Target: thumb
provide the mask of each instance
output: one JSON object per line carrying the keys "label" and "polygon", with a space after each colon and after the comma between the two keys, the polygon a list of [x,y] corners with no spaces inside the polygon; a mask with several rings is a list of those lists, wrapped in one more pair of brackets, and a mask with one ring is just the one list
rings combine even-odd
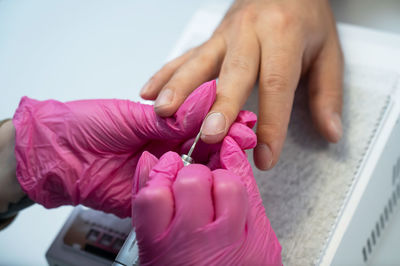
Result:
{"label": "thumb", "polygon": [[132,195],[135,196],[139,191],[142,187],[144,187],[149,178],[149,175],[152,168],[156,165],[158,161],[157,157],[146,151],[144,151],[138,161],[134,175],[133,180]]}
{"label": "thumb", "polygon": [[236,142],[242,150],[251,149],[255,147],[257,143],[257,138],[255,134],[252,130],[257,120],[257,116],[252,112],[245,110],[241,110],[235,122],[231,127],[227,135],[232,137]]}
{"label": "thumb", "polygon": [[253,175],[251,166],[247,159],[246,153],[242,150],[236,141],[230,136],[226,136],[222,144],[220,152],[220,161],[222,168],[226,169],[241,177],[242,177],[242,181],[245,181],[246,186],[251,185],[247,183],[248,176],[253,176]]}
{"label": "thumb", "polygon": [[253,112],[245,110],[241,110],[238,115],[235,122],[243,124],[250,128],[253,128],[257,121],[257,116]]}
{"label": "thumb", "polygon": [[[247,160],[245,153],[243,151],[247,149],[251,149],[255,147],[257,143],[257,138],[256,134],[252,130],[257,120],[257,116],[253,113],[249,111],[241,110],[235,122],[231,127],[228,133],[223,142],[221,149],[221,157],[227,158],[231,158],[232,162],[225,161],[229,165],[233,166],[235,164],[231,164],[235,161],[233,158],[239,159],[244,156]],[[230,151],[234,151],[234,153],[230,155]]]}

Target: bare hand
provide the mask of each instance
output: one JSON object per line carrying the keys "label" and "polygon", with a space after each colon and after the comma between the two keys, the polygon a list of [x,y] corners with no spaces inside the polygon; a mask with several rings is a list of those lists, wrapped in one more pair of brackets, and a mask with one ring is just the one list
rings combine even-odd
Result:
{"label": "bare hand", "polygon": [[284,0],[280,1],[264,0],[237,0],[232,6],[217,29],[209,40],[165,65],[160,71],[155,74],[142,90],[141,95],[144,99],[155,100],[155,111],[161,116],[171,116],[191,92],[203,82],[218,77],[217,98],[203,125],[202,140],[208,143],[220,142],[226,134],[259,78],[259,121],[257,129],[258,144],[254,151],[255,164],[261,169],[269,169],[277,163],[285,139],[295,91],[301,76],[308,73],[309,102],[314,123],[319,132],[330,142],[338,142],[342,134],[341,116],[342,102],[342,80],[343,60],[334,19],[328,1],[324,0]]}

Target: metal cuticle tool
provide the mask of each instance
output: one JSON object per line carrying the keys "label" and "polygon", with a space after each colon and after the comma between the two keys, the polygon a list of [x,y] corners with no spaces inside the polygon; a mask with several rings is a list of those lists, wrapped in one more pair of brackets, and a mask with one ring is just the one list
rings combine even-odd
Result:
{"label": "metal cuticle tool", "polygon": [[183,161],[184,165],[185,166],[189,165],[195,162],[191,156],[193,152],[195,147],[199,140],[201,135],[201,130],[200,130],[195,139],[193,144],[192,145],[187,155],[185,154],[184,153],[181,157]]}

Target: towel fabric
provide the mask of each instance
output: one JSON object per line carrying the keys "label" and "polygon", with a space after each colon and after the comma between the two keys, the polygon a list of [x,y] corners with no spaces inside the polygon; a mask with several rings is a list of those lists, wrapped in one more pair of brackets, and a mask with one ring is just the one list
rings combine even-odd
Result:
{"label": "towel fabric", "polygon": [[[315,265],[318,261],[344,201],[347,193],[355,178],[355,174],[363,158],[377,127],[388,104],[389,95],[394,85],[396,76],[385,73],[375,69],[368,69],[356,66],[351,66],[351,71],[346,71],[344,84],[343,139],[337,144],[328,144],[313,128],[307,105],[307,93],[305,88],[298,88],[286,141],[279,163],[272,170],[265,172],[259,171],[253,166],[254,171],[267,214],[282,246],[282,257],[284,265]],[[254,92],[247,103],[245,109],[256,111],[257,92]]]}

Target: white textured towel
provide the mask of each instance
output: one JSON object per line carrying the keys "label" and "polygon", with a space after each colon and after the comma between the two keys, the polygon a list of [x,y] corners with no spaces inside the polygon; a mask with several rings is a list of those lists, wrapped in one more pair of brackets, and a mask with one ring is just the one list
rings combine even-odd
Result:
{"label": "white textured towel", "polygon": [[[299,88],[296,95],[287,137],[279,163],[272,170],[265,172],[259,171],[253,166],[254,171],[268,216],[283,248],[282,252],[284,265],[313,265],[317,263],[345,199],[346,194],[354,181],[357,170],[363,158],[383,114],[389,103],[389,94],[396,81],[396,75],[374,69],[368,69],[357,66],[348,66],[345,74],[344,93],[343,125],[344,131],[343,139],[337,144],[328,144],[316,131],[313,127],[309,113],[307,101],[307,93],[305,88]],[[255,90],[246,104],[245,108],[257,112],[257,91]],[[253,155],[249,152],[250,162]]]}

